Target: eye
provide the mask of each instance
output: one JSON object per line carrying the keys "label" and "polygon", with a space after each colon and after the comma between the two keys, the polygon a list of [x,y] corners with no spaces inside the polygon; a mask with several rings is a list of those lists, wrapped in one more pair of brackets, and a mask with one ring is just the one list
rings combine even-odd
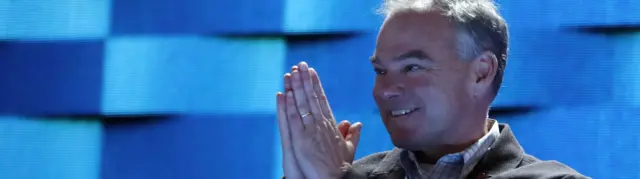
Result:
{"label": "eye", "polygon": [[374,68],[374,73],[375,71],[376,75],[381,76],[386,74],[387,72],[387,71],[382,69],[376,68]]}
{"label": "eye", "polygon": [[423,69],[423,68],[417,65],[413,64],[405,66],[404,71],[407,72],[415,71]]}

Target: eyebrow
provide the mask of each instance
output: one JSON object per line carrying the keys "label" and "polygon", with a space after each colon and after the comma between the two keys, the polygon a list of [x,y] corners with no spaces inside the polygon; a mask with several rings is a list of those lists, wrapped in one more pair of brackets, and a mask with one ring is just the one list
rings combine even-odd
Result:
{"label": "eyebrow", "polygon": [[[415,58],[421,60],[431,60],[427,54],[421,50],[411,50],[398,56],[393,59],[395,61],[400,61],[412,58]],[[379,63],[380,59],[379,58],[375,56],[371,56],[369,60],[373,63]]]}

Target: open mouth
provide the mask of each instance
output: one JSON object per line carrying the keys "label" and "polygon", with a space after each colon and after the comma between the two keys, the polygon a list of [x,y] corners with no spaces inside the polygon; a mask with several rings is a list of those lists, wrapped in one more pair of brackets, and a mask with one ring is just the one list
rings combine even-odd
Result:
{"label": "open mouth", "polygon": [[403,109],[395,110],[391,111],[391,116],[393,117],[397,117],[407,115],[412,113],[418,110],[420,108],[410,108],[408,109]]}

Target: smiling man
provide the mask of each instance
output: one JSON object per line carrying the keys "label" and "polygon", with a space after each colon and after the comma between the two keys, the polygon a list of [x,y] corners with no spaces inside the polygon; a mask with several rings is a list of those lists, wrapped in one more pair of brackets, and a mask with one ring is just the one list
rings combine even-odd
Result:
{"label": "smiling man", "polygon": [[568,167],[555,161],[541,161],[525,153],[508,126],[488,118],[488,111],[499,90],[506,65],[508,42],[507,26],[503,18],[499,15],[493,2],[488,0],[388,0],[383,8],[386,17],[378,36],[376,48],[371,61],[377,75],[372,93],[380,110],[380,115],[392,141],[396,148],[390,151],[373,154],[352,163],[355,149],[359,140],[362,123],[352,124],[344,121],[337,125],[323,91],[317,73],[304,62],[292,68],[291,74],[285,74],[285,94],[278,93],[278,116],[283,144],[285,176],[290,179],[298,178],[317,179],[342,178],[386,178],[390,179],[449,178],[587,178]]}

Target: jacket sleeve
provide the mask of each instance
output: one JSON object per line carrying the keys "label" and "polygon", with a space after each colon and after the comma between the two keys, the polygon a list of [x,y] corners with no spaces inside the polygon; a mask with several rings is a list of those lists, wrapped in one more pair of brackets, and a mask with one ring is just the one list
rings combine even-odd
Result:
{"label": "jacket sleeve", "polygon": [[367,179],[367,174],[365,173],[359,172],[356,170],[352,169],[348,170],[342,178],[343,179]]}
{"label": "jacket sleeve", "polygon": [[[367,175],[363,173],[355,171],[356,170],[351,169],[350,170],[346,172],[342,179],[367,179]],[[283,176],[282,179],[286,179],[286,176]]]}
{"label": "jacket sleeve", "polygon": [[[368,179],[369,173],[374,170],[381,160],[385,157],[388,152],[381,152],[373,154],[372,154],[355,161],[354,162],[351,167],[345,174],[342,178],[343,179]],[[283,175],[282,179],[286,179]]]}
{"label": "jacket sleeve", "polygon": [[580,175],[567,175],[561,178],[564,179],[591,179],[591,178],[586,176]]}

